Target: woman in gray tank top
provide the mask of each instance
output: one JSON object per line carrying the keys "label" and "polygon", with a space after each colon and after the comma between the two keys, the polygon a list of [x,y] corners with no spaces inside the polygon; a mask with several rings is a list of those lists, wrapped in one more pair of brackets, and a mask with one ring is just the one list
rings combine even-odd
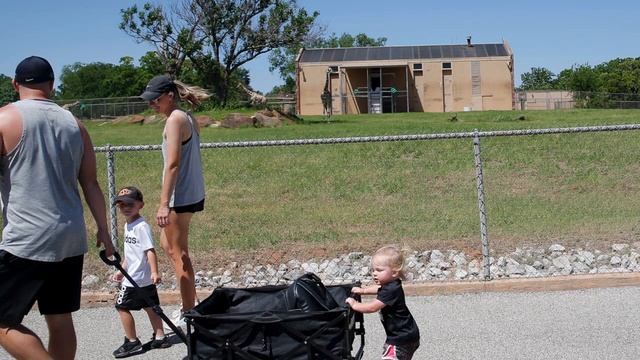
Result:
{"label": "woman in gray tank top", "polygon": [[[157,214],[157,222],[161,229],[160,243],[172,263],[179,283],[182,300],[182,312],[194,308],[196,296],[194,273],[188,250],[188,240],[189,224],[194,213],[203,210],[205,193],[200,153],[199,127],[192,115],[179,108],[179,100],[184,100],[194,106],[210,96],[206,92],[197,87],[188,86],[165,75],[160,75],[152,78],[141,97],[147,101],[154,110],[167,116],[163,137],[162,150],[164,162],[161,196]],[[178,312],[174,321],[178,326],[184,325],[184,321],[181,317],[182,313]]]}

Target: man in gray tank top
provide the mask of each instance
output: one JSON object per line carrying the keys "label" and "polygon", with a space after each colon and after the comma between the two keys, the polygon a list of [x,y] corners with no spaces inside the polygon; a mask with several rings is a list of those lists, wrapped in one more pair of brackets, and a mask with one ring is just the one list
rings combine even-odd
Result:
{"label": "man in gray tank top", "polygon": [[[104,196],[96,178],[96,159],[88,132],[74,116],[48,99],[53,89],[53,71],[46,59],[33,56],[24,59],[18,66],[12,83],[21,100],[0,109],[0,192],[2,203],[3,227],[0,245],[0,343],[13,357],[32,359],[74,359],[76,349],[76,339],[71,313],[79,309],[83,258],[87,250],[87,237],[78,185],[82,188],[85,200],[97,225],[97,244],[105,247],[108,256],[112,255],[114,250],[109,237]],[[40,312],[45,316],[49,331],[48,350],[36,334],[21,324],[23,318],[37,301]]]}

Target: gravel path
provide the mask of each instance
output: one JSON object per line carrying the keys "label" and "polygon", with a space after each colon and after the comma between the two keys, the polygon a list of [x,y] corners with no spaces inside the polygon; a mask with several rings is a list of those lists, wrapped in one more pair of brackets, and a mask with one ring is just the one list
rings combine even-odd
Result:
{"label": "gravel path", "polygon": [[[427,359],[537,359],[546,358],[569,359],[637,359],[640,346],[636,333],[637,325],[640,321],[640,308],[637,303],[640,298],[640,287],[625,287],[558,292],[518,293],[492,293],[408,298],[408,303],[419,325],[422,335],[422,345],[414,358],[418,360]],[[79,338],[78,359],[110,359],[112,351],[121,344],[123,336],[116,313],[112,308],[81,309],[74,317]],[[366,339],[365,360],[379,359],[379,352],[384,336],[377,314],[365,316]],[[180,359],[186,355],[186,347],[180,343],[168,349],[150,351],[130,359]],[[46,334],[46,327],[42,318],[35,312],[26,317],[25,324],[40,334]],[[152,333],[143,313],[137,313],[136,317],[140,336],[145,339]],[[0,359],[9,359],[8,355],[0,349]],[[165,312],[170,313],[173,307],[166,307]]]}

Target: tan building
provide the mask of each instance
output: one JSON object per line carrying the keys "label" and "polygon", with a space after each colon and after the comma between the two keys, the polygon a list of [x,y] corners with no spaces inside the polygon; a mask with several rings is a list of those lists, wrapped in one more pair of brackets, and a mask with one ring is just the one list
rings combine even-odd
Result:
{"label": "tan building", "polygon": [[563,109],[575,108],[575,102],[573,92],[564,90],[528,90],[526,91],[522,91],[517,93],[516,97],[518,100],[516,107],[517,110],[540,110]]}
{"label": "tan building", "polygon": [[301,115],[381,113],[400,112],[440,112],[480,110],[510,110],[514,108],[514,78],[513,55],[508,43],[496,44],[471,44],[470,38],[465,45],[403,46],[359,48],[302,49],[296,60],[297,102],[297,113]]}

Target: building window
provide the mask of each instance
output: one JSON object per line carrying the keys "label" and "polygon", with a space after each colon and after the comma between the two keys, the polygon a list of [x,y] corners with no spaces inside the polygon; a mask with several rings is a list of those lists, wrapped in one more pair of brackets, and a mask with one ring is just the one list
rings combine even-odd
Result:
{"label": "building window", "polygon": [[338,66],[330,66],[329,68],[329,72],[333,74],[337,74],[338,72],[338,68],[339,70]]}
{"label": "building window", "polygon": [[442,64],[442,69],[449,69],[453,68],[451,66],[451,62],[445,62],[443,63]]}
{"label": "building window", "polygon": [[422,71],[423,67],[422,69],[422,63],[414,63],[413,66],[413,71]]}

